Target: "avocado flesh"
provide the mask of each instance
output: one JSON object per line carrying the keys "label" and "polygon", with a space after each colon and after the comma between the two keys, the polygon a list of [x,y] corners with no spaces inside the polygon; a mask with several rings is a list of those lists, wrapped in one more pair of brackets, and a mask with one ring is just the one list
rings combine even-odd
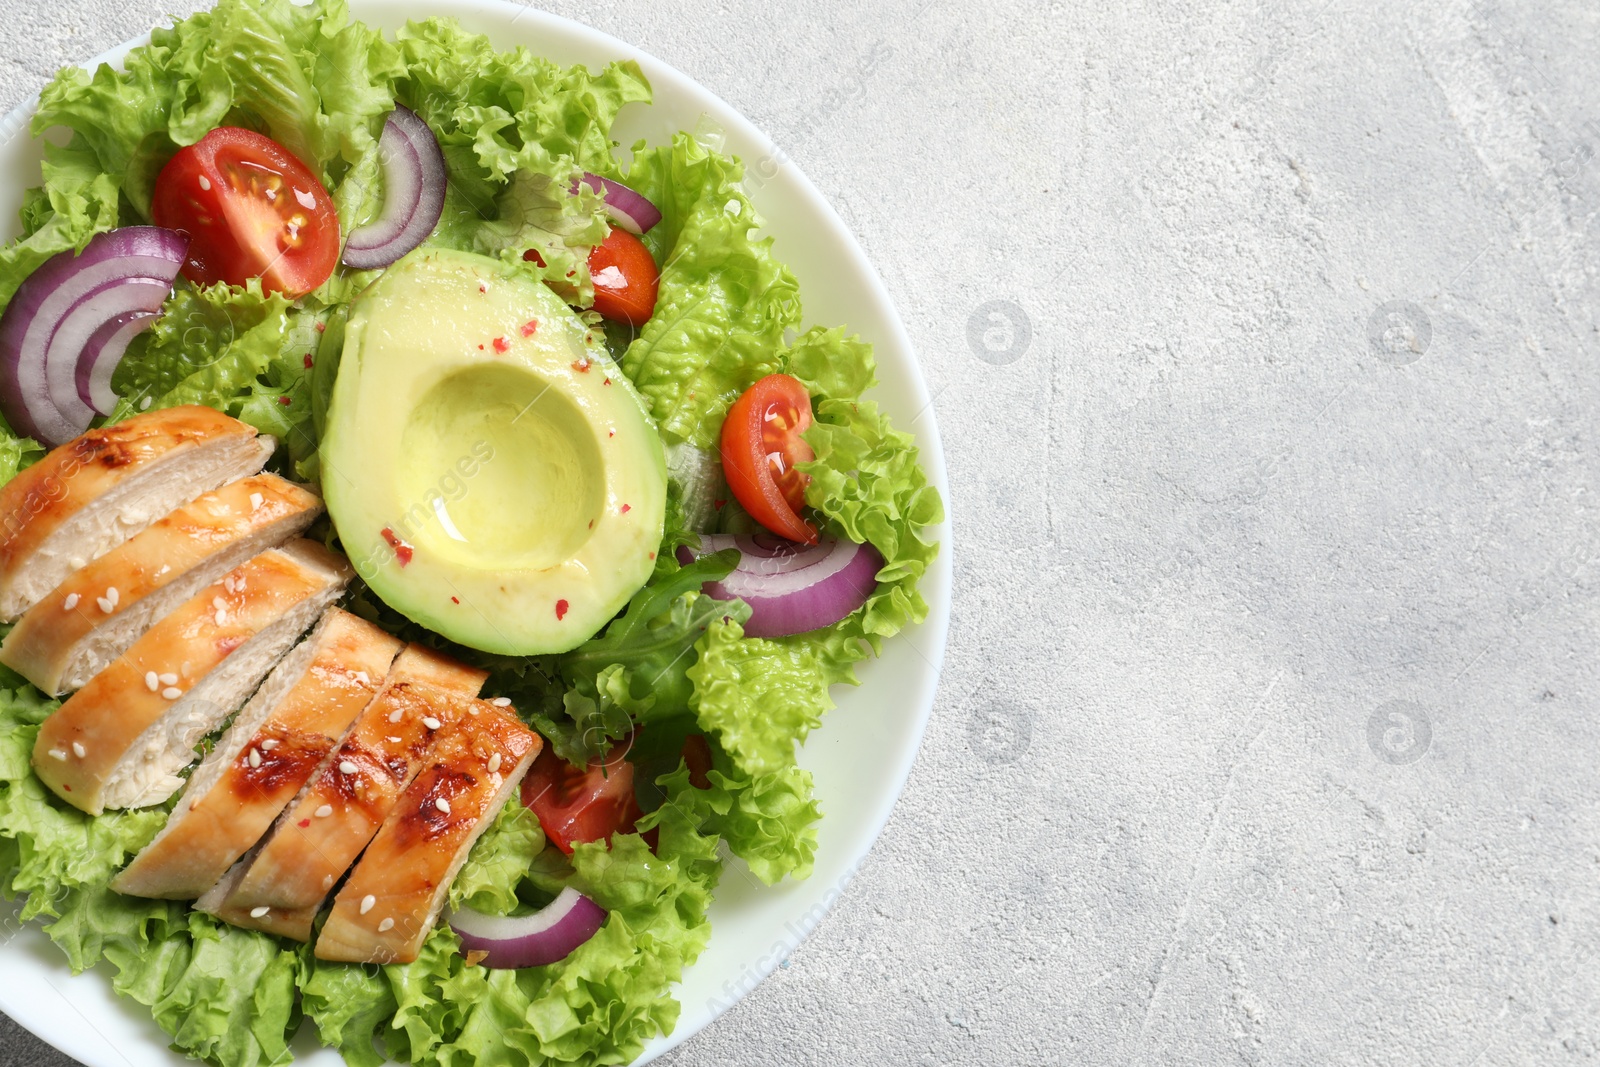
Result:
{"label": "avocado flesh", "polygon": [[346,551],[367,584],[388,606],[461,645],[504,654],[527,655],[567,651],[595,634],[649,578],[662,534],[667,480],[661,441],[637,394],[569,308],[546,286],[493,259],[447,249],[417,249],[394,264],[353,302],[320,454],[327,508]]}

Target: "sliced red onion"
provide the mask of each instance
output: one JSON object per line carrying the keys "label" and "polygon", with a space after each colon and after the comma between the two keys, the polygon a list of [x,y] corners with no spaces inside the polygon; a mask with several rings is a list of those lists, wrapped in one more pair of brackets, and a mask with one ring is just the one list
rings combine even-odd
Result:
{"label": "sliced red onion", "polygon": [[661,221],[662,213],[654,204],[642,195],[621,183],[585,171],[582,178],[572,184],[575,193],[580,182],[601,193],[606,203],[608,216],[625,230],[637,235],[648,231]]}
{"label": "sliced red onion", "polygon": [[[834,624],[862,606],[876,588],[876,574],[884,562],[874,547],[844,540],[824,539],[814,546],[794,544],[764,532],[750,536],[702,535],[700,554],[735,548],[742,554],[738,566],[724,579],[704,585],[705,594],[717,600],[742,599],[752,610],[744,629],[746,636],[767,638],[787,636]],[[685,563],[695,554],[686,548],[679,549],[679,559]]]}
{"label": "sliced red onion", "polygon": [[452,914],[448,921],[460,938],[464,950],[487,952],[482,964],[491,969],[514,969],[551,964],[564,959],[593,936],[605,922],[607,912],[589,898],[568,886],[545,908],[531,915],[517,917],[491,916],[469,909],[463,909]]}
{"label": "sliced red onion", "polygon": [[118,401],[111,387],[112,376],[133,337],[149,327],[158,316],[159,312],[133,311],[113,317],[91,335],[76,366],[75,383],[79,398],[98,414],[110,414]]}
{"label": "sliced red onion", "polygon": [[[127,312],[147,310],[158,291],[164,298],[184,261],[190,239],[181,233],[157,227],[136,225],[96,234],[79,255],[67,250],[46,261],[22,282],[0,318],[0,409],[17,432],[55,446],[86,430],[91,413],[76,399],[75,370],[84,342],[106,321]],[[58,366],[70,355],[71,372],[51,376],[49,359],[54,338],[65,325],[70,331],[56,357]],[[61,394],[66,412],[51,398]]]}
{"label": "sliced red onion", "polygon": [[378,143],[384,187],[382,214],[375,220],[350,232],[343,255],[343,263],[358,270],[385,267],[422,243],[432,232],[442,214],[447,184],[446,166],[438,141],[426,122],[407,108],[397,106],[387,119]]}
{"label": "sliced red onion", "polygon": [[92,420],[95,410],[79,393],[78,372],[84,361],[88,342],[105,325],[130,313],[156,314],[171,291],[171,283],[149,278],[117,278],[85,296],[60,322],[46,351],[46,378],[50,400],[58,412],[81,433]]}

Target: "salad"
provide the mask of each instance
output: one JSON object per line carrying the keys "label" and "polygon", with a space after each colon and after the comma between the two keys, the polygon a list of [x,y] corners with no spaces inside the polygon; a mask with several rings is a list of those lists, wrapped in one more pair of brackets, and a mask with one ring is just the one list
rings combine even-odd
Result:
{"label": "salad", "polygon": [[[42,93],[32,132],[66,127],[69,139],[45,141],[41,185],[24,194],[21,237],[0,248],[0,526],[0,618],[0,886],[80,970],[107,961],[115,991],[146,1006],[180,1053],[227,1067],[283,1063],[302,1024],[352,1064],[626,1064],[679,1017],[671,989],[709,941],[707,909],[727,861],[769,884],[811,874],[821,813],[795,753],[859,664],[928,610],[918,591],[944,513],[913,446],[863,395],[875,382],[871,346],[837,327],[805,326],[799,290],[741,187],[743,168],[704,129],[620,152],[610,133],[620,109],[652,97],[637,64],[566,68],[431,17],[388,37],[349,18],[343,0],[225,0],[153,34],[118,70],[64,68]],[[334,810],[317,789],[359,762],[350,747],[364,730],[413,754],[372,825],[290,921],[238,896],[284,837]],[[247,740],[324,659],[361,686],[317,689],[323,748],[268,804],[257,789],[251,836],[230,852],[202,832],[179,851],[177,829],[227,767],[258,771],[280,742]],[[91,550],[29,556],[18,549],[56,509],[96,506],[73,473],[149,427],[230,473],[143,482]],[[184,720],[154,764],[93,770],[93,704],[124,700],[157,727]],[[387,873],[429,862],[424,924],[404,947],[373,948],[364,924]],[[186,625],[238,629],[196,680],[134,665],[189,613]],[[473,823],[435,857],[395,830],[397,816],[464,819]],[[200,513],[237,548],[178,559],[174,530]],[[209,846],[229,876],[183,888],[152,859],[164,846],[193,868]],[[109,584],[145,558],[193,579]],[[482,782],[446,801],[441,777],[475,759]]]}

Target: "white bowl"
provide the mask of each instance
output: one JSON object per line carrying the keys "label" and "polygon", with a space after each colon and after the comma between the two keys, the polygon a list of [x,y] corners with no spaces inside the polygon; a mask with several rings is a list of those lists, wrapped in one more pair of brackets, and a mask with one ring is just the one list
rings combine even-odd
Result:
{"label": "white bowl", "polygon": [[[710,912],[713,932],[708,948],[675,992],[684,1007],[675,1032],[652,1042],[638,1062],[647,1062],[701,1030],[766,977],[811,932],[863,862],[904,786],[933,703],[948,625],[952,573],[947,523],[940,555],[921,585],[931,609],[927,622],[886,643],[883,658],[861,665],[859,689],[835,689],[839,705],[810,738],[799,761],[815,775],[816,792],[824,813],[814,875],[804,882],[763,887],[736,861],[729,863]],[[641,137],[658,144],[707,115],[726,131],[726,150],[746,160],[749,192],[775,240],[775,253],[798,277],[809,324],[844,325],[874,344],[882,383],[873,394],[899,427],[916,433],[927,477],[949,503],[945,466],[929,397],[908,338],[880,279],[843,223],[811,184],[764,135],[728,105],[680,72],[623,42],[563,18],[497,0],[351,0],[352,16],[391,32],[409,19],[448,13],[504,49],[520,44],[556,61],[597,67],[619,58],[637,60],[655,89],[655,104],[626,108],[614,134],[625,147]],[[183,1062],[140,1004],[113,995],[106,966],[72,977],[62,955],[36,926],[4,925],[15,934],[0,945],[0,1009],[34,1033],[90,1067],[160,1067]],[[38,184],[40,150],[25,128],[36,102],[28,102],[0,123],[0,218],[15,219],[23,188]],[[312,1026],[305,1025],[295,1043],[299,1062],[317,1067],[340,1067],[338,1053],[317,1046]],[[93,60],[116,64],[140,39]]]}

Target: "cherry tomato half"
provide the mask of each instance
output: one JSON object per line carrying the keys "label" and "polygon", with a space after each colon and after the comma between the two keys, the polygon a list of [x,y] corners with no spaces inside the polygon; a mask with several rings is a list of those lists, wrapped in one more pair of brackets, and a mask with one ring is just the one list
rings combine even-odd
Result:
{"label": "cherry tomato half", "polygon": [[521,784],[521,802],[535,813],[548,839],[569,856],[576,843],[609,840],[614,833],[633,833],[635,821],[643,815],[635,797],[633,763],[615,754],[606,763],[597,758],[584,769],[562,760],[547,744]]}
{"label": "cherry tomato half", "polygon": [[659,271],[648,249],[635,235],[614,227],[602,243],[593,248],[587,260],[594,289],[594,309],[607,319],[624,322],[635,327],[642,327],[653,314],[658,297]]}
{"label": "cherry tomato half", "polygon": [[720,446],[723,469],[733,495],[751,516],[774,533],[796,542],[815,544],[819,538],[815,527],[800,516],[809,476],[795,469],[797,464],[814,460],[814,452],[801,436],[813,423],[810,399],[804,385],[790,375],[772,374],[754,383],[730,408],[722,429]]}
{"label": "cherry tomato half", "polygon": [[153,192],[152,219],[157,225],[189,233],[191,243],[182,274],[197,284],[228,283],[241,286],[251,277],[260,277],[263,289],[297,297],[320,286],[336,268],[340,251],[340,233],[336,212],[327,191],[301,161],[272,139],[247,129],[223,126],[177,152],[160,173]]}

